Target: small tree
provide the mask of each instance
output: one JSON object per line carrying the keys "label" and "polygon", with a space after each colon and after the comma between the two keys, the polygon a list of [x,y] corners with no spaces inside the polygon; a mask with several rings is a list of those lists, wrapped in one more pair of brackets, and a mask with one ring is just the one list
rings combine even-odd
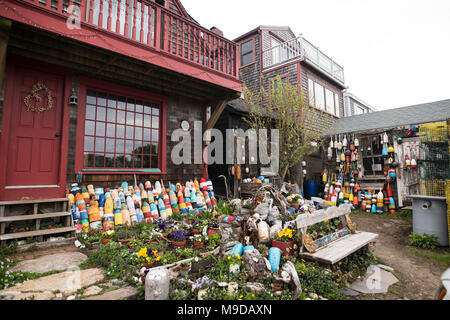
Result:
{"label": "small tree", "polygon": [[[303,159],[312,153],[320,147],[322,143],[321,133],[326,124],[326,117],[320,111],[316,110],[309,105],[308,99],[303,96],[296,87],[292,86],[289,82],[284,83],[279,76],[271,85],[270,95],[262,86],[252,91],[244,84],[244,99],[249,109],[249,116],[244,119],[257,133],[259,129],[278,129],[280,141],[279,147],[280,155],[279,161],[280,165],[279,174],[284,182],[288,169],[296,165]],[[267,102],[262,107],[263,101]]]}

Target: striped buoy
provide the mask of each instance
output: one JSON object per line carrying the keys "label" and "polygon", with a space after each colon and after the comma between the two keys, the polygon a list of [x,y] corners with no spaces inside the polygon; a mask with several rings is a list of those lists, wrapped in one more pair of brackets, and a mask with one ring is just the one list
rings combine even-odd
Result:
{"label": "striped buoy", "polygon": [[158,204],[158,211],[159,209],[160,216],[162,219],[166,219],[167,218],[167,214],[165,210],[165,208],[164,201],[160,198],[159,197]]}
{"label": "striped buoy", "polygon": [[123,217],[121,209],[116,209],[115,212],[114,216],[114,220],[115,226],[123,225]]}
{"label": "striped buoy", "polygon": [[151,202],[153,203],[150,203],[150,209],[152,220],[152,221],[160,218],[159,213],[156,205],[155,202]]}

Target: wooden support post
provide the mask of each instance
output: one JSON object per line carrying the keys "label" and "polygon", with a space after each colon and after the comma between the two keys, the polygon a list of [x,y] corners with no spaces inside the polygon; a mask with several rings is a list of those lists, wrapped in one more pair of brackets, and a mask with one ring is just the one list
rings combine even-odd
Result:
{"label": "wooden support post", "polygon": [[223,100],[218,104],[210,118],[207,122],[206,126],[205,127],[205,131],[210,129],[214,128],[214,127],[220,116],[224,110],[228,102],[228,100]]}
{"label": "wooden support post", "polygon": [[3,81],[5,74],[6,58],[8,42],[9,38],[9,34],[12,23],[11,21],[0,17],[0,93],[3,88]]}
{"label": "wooden support post", "polygon": [[[5,229],[6,223],[2,223],[4,222],[0,223],[0,235],[6,234],[5,233]],[[0,217],[4,217],[5,215],[5,207],[4,205],[0,205]]]}

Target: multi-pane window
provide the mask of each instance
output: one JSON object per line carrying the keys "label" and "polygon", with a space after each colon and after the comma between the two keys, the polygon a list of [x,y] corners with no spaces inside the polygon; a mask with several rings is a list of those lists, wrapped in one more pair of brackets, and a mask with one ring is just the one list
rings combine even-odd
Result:
{"label": "multi-pane window", "polygon": [[241,66],[244,66],[254,62],[254,48],[253,39],[250,40],[245,42],[241,44],[240,48],[241,58]]}
{"label": "multi-pane window", "polygon": [[110,93],[91,90],[87,90],[86,101],[84,144],[84,169],[102,168],[113,169],[136,169],[159,168],[160,122],[160,106],[155,103],[124,96],[120,96]]}
{"label": "multi-pane window", "polygon": [[334,115],[339,116],[339,97],[337,93],[327,88],[315,81],[309,78],[308,81],[308,90],[310,105],[315,106],[315,107],[328,112]]}
{"label": "multi-pane window", "polygon": [[354,114],[357,115],[363,114],[365,113],[365,109],[359,105],[355,103],[354,104]]}

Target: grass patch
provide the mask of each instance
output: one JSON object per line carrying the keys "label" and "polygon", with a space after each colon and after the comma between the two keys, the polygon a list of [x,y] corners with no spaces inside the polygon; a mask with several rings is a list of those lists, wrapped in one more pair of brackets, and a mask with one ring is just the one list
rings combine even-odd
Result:
{"label": "grass patch", "polygon": [[403,220],[412,221],[412,210],[401,209],[396,212],[395,214],[385,213],[379,214],[369,213],[359,209],[357,210],[352,211],[352,214],[367,216],[374,216],[382,218],[397,220]]}
{"label": "grass patch", "polygon": [[409,248],[410,251],[415,254],[425,258],[431,260],[435,261],[439,263],[443,266],[449,266],[450,264],[450,252],[433,252],[429,250],[422,250],[414,248]]}

